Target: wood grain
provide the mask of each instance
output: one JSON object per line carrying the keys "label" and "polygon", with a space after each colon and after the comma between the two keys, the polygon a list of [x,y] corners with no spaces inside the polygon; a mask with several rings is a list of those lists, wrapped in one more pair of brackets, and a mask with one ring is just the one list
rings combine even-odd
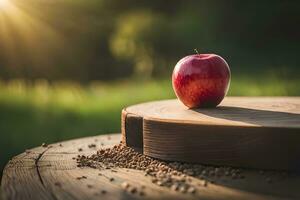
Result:
{"label": "wood grain", "polygon": [[[61,200],[98,199],[104,200],[109,199],[182,199],[224,200],[247,199],[251,200],[256,199],[265,199],[269,200],[286,199],[299,199],[300,195],[299,191],[300,177],[296,175],[290,176],[283,178],[281,172],[272,172],[272,183],[268,183],[265,179],[264,175],[255,170],[244,170],[245,179],[234,180],[225,177],[221,179],[217,178],[214,183],[209,183],[207,187],[202,186],[204,182],[196,177],[191,177],[194,185],[198,191],[195,195],[179,193],[152,183],[148,176],[144,176],[144,172],[137,170],[116,168],[116,173],[109,169],[103,170],[88,168],[81,168],[77,167],[76,162],[73,158],[79,154],[90,155],[96,152],[96,149],[109,147],[118,143],[121,139],[121,134],[114,134],[108,135],[84,138],[50,145],[46,148],[40,147],[30,150],[30,152],[21,154],[13,158],[7,165],[4,171],[2,180],[1,187],[5,200],[11,199],[18,200],[36,200],[34,199]],[[146,186],[145,191],[145,196],[142,197],[138,195],[125,192],[121,187],[123,180],[138,187],[142,184]],[[88,178],[79,180],[75,178],[85,175]],[[96,144],[96,148],[89,148],[88,144]],[[106,190],[107,194],[101,194],[101,190]],[[82,148],[83,152],[78,152],[78,148]],[[116,180],[108,181],[112,176]],[[104,175],[99,176],[99,172]]]}
{"label": "wood grain", "polygon": [[188,109],[177,100],[170,100],[151,102],[131,106],[123,110],[122,118],[129,118],[132,116],[140,120],[132,120],[131,123],[125,123],[129,120],[123,120],[122,126],[127,128],[122,130],[123,137],[127,146],[138,147],[143,147],[143,154],[156,158],[173,161],[181,161],[220,165],[268,169],[291,170],[300,170],[300,97],[227,97],[220,106],[214,109]]}

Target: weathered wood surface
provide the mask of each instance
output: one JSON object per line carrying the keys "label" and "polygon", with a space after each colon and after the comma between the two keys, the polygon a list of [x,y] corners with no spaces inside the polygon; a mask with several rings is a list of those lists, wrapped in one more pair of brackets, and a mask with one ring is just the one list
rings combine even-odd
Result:
{"label": "weathered wood surface", "polygon": [[[115,173],[111,169],[103,170],[77,167],[76,161],[71,159],[79,154],[89,155],[96,152],[100,147],[105,148],[120,142],[121,134],[114,134],[108,135],[84,138],[50,145],[46,148],[42,147],[35,148],[27,152],[14,157],[7,165],[4,171],[1,186],[2,191],[5,199],[22,200],[31,200],[40,199],[55,200],[110,199],[193,199],[213,200],[256,199],[300,199],[299,184],[300,186],[300,177],[295,175],[283,178],[281,172],[272,172],[272,182],[268,183],[265,179],[264,175],[254,170],[244,170],[245,179],[233,180],[229,177],[221,178],[216,178],[215,183],[209,183],[207,187],[202,186],[204,181],[192,176],[193,183],[197,190],[197,194],[184,194],[153,184],[148,176],[144,176],[144,172],[130,169],[131,170],[117,168]],[[142,184],[146,186],[145,190],[145,196],[140,196],[136,194],[130,194],[124,191],[121,186],[123,180],[138,187]],[[88,144],[97,144],[96,148],[89,148]],[[75,178],[85,176],[88,178],[79,180]],[[106,190],[107,194],[101,194],[101,190]],[[83,152],[78,152],[79,147],[83,149]],[[116,180],[108,181],[112,176]],[[97,175],[100,171],[104,176]],[[87,187],[91,184],[91,188]]]}
{"label": "weathered wood surface", "polygon": [[218,108],[210,109],[188,109],[177,100],[170,100],[151,102],[136,105],[125,108],[122,112],[122,127],[123,141],[129,146],[141,149],[145,155],[165,160],[194,162],[221,165],[228,165],[232,166],[271,169],[280,169],[291,170],[300,169],[300,97],[226,97]]}

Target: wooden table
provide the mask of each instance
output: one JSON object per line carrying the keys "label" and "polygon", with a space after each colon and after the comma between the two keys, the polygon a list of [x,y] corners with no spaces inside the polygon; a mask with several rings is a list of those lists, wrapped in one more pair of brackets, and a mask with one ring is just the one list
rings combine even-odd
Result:
{"label": "wooden table", "polygon": [[[46,147],[39,147],[32,149],[17,156],[10,160],[4,171],[1,186],[4,199],[22,199],[26,200],[43,199],[55,200],[96,199],[207,199],[212,200],[228,199],[232,200],[237,199],[300,199],[300,175],[295,175],[282,178],[282,173],[274,173],[271,184],[266,181],[263,174],[257,170],[244,170],[245,179],[233,180],[231,178],[214,181],[216,183],[209,183],[205,188],[201,183],[201,179],[193,178],[197,190],[197,194],[183,194],[179,192],[173,191],[167,188],[158,186],[152,183],[150,177],[144,176],[144,172],[130,169],[116,169],[116,171],[109,169],[101,170],[103,176],[99,176],[100,169],[84,168],[77,167],[76,160],[71,159],[79,154],[89,155],[96,152],[99,147],[110,147],[120,142],[121,134],[112,134],[93,137],[90,137],[67,141],[50,145]],[[121,185],[124,180],[133,185],[145,184],[145,196],[140,196],[136,194],[131,194],[123,190]],[[89,148],[88,145],[92,143],[96,144],[96,148]],[[85,176],[88,178],[78,180],[77,177]],[[103,190],[107,190],[105,194],[100,193]],[[81,152],[77,152],[79,148],[83,148]],[[108,180],[113,177],[114,181]]]}

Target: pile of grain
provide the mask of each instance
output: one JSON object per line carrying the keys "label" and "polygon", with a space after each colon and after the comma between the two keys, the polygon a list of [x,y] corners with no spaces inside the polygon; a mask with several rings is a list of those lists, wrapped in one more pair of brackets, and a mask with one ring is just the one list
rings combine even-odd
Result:
{"label": "pile of grain", "polygon": [[[206,187],[209,182],[213,182],[214,178],[219,178],[223,176],[231,177],[233,179],[243,179],[244,177],[241,170],[228,167],[215,167],[196,164],[191,164],[175,162],[165,162],[148,157],[135,151],[132,148],[119,144],[111,148],[101,149],[95,154],[90,156],[79,155],[76,159],[79,167],[88,167],[102,169],[124,168],[140,170],[144,171],[144,176],[149,176],[154,184],[184,193],[196,193],[196,189],[191,185],[193,177],[203,180],[203,186]],[[121,185],[125,189],[129,189],[129,184],[125,182]]]}

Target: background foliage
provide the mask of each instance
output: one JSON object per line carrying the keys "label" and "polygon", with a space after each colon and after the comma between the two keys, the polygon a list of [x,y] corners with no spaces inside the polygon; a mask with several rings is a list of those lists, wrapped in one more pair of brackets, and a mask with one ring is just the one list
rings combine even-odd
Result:
{"label": "background foliage", "polygon": [[277,0],[267,1],[196,1],[168,0],[164,1],[154,0],[150,1],[128,0],[91,0],[87,1],[79,0],[53,0],[49,1],[35,0],[12,0],[25,17],[20,20],[13,19],[16,16],[2,16],[5,20],[1,28],[6,30],[0,32],[0,74],[3,79],[18,78],[24,78],[28,79],[45,78],[49,80],[72,80],[86,82],[93,80],[108,80],[127,77],[135,75],[141,78],[160,77],[169,74],[177,60],[185,55],[194,53],[192,49],[197,48],[199,52],[214,52],[221,55],[228,60],[233,70],[239,72],[269,70],[276,71],[280,73],[291,73],[299,64],[298,54],[300,29],[299,25],[299,1],[281,1]]}
{"label": "background foliage", "polygon": [[10,0],[10,8],[0,8],[0,154],[0,170],[10,157],[21,152],[25,149],[39,145],[43,142],[49,143],[65,139],[120,131],[120,111],[125,106],[140,102],[157,99],[174,98],[170,80],[171,72],[178,59],[193,52],[196,47],[200,53],[213,52],[222,56],[228,61],[232,71],[232,81],[229,95],[265,96],[276,95],[300,95],[299,65],[300,5],[299,1],[266,0],[262,1],[240,1],[236,0],[224,1],[212,0],[208,1],[158,0],[88,0]]}

